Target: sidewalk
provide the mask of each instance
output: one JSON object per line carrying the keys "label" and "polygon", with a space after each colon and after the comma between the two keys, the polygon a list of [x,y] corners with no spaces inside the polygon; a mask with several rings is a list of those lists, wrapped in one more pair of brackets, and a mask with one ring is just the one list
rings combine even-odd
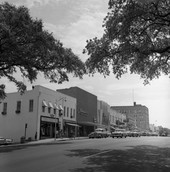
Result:
{"label": "sidewalk", "polygon": [[45,139],[34,141],[36,140],[32,141],[31,141],[23,143],[17,143],[6,145],[1,145],[0,148],[5,147],[20,146],[36,145],[41,144],[45,144],[50,143],[48,144],[53,143],[53,144],[55,143],[65,141],[69,141],[80,140],[89,138],[87,137],[76,137],[74,138],[55,138],[57,139],[53,138]]}
{"label": "sidewalk", "polygon": [[89,137],[76,137],[74,138],[58,138],[54,139],[56,138],[45,139],[34,141],[23,143],[26,144],[39,144],[48,143],[52,143],[62,141],[78,140],[86,139]]}

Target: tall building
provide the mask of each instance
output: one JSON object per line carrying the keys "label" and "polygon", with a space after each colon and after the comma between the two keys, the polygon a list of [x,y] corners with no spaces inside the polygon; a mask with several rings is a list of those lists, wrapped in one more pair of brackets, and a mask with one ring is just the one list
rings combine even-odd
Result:
{"label": "tall building", "polygon": [[137,127],[138,129],[143,131],[148,130],[149,130],[149,111],[147,107],[139,104],[135,104],[137,103],[135,101],[133,106],[111,106],[111,108],[121,113],[126,114],[128,122],[132,127],[133,129]]}
{"label": "tall building", "polygon": [[77,124],[81,126],[80,128],[79,126],[79,135],[82,136],[87,136],[90,132],[94,131],[95,126],[96,128],[97,122],[97,96],[94,95],[78,87],[69,87],[71,88],[63,89],[58,89],[57,91],[62,93],[73,97],[77,99]]}

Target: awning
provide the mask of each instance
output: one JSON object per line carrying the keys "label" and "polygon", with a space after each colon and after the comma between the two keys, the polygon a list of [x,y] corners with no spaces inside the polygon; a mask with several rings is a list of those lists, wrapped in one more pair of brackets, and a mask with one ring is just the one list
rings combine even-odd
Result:
{"label": "awning", "polygon": [[50,102],[49,101],[48,105],[50,108],[54,108],[52,103]]}
{"label": "awning", "polygon": [[48,107],[48,106],[45,100],[42,101],[42,106]]}
{"label": "awning", "polygon": [[54,104],[54,108],[58,110],[59,110],[59,106],[58,108],[57,104]]}
{"label": "awning", "polygon": [[76,124],[70,123],[65,123],[68,125],[78,127],[82,127]]}
{"label": "awning", "polygon": [[79,125],[84,125],[91,126],[95,126],[105,128],[106,126],[98,123],[90,122],[79,122]]}
{"label": "awning", "polygon": [[62,111],[64,110],[62,106],[60,104],[59,106],[59,110],[63,110]]}

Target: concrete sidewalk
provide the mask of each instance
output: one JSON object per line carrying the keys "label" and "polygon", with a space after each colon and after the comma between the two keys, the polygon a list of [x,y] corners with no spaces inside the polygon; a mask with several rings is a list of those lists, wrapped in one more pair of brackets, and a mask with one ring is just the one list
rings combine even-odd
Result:
{"label": "concrete sidewalk", "polygon": [[53,143],[53,144],[58,142],[71,141],[77,140],[88,139],[88,137],[76,137],[74,138],[55,138],[57,139],[53,138],[45,139],[34,141],[36,140],[32,141],[31,141],[23,143],[17,143],[6,145],[1,145],[0,148],[5,147],[20,146],[36,145],[40,144],[40,145],[42,144]]}

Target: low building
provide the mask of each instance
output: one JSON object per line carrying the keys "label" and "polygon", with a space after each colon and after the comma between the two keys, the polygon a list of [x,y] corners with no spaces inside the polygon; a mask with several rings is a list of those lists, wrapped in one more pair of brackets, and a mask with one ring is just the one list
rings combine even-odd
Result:
{"label": "low building", "polygon": [[117,128],[121,128],[121,127],[125,128],[126,126],[126,122],[127,120],[126,115],[119,112],[111,108],[110,109],[110,125],[111,129],[115,130],[113,129]]}
{"label": "low building", "polygon": [[20,138],[23,136],[30,139],[35,139],[37,140],[45,138],[52,138],[57,137],[60,132],[65,134],[65,136],[69,136],[69,132],[71,132],[71,129],[75,129],[78,125],[76,123],[76,111],[77,111],[76,107],[77,99],[72,97],[50,89],[40,86],[34,86],[31,90],[25,91],[25,93],[21,95],[19,92],[13,93],[8,93],[6,98],[2,102],[0,105],[0,136],[12,138],[16,142],[20,141]]}
{"label": "low building", "polygon": [[78,87],[69,87],[71,88],[62,89],[58,89],[57,91],[62,93],[73,97],[77,99],[77,124],[81,126],[80,128],[79,126],[79,136],[87,136],[90,132],[94,131],[95,128],[97,124],[97,96],[94,95]]}

